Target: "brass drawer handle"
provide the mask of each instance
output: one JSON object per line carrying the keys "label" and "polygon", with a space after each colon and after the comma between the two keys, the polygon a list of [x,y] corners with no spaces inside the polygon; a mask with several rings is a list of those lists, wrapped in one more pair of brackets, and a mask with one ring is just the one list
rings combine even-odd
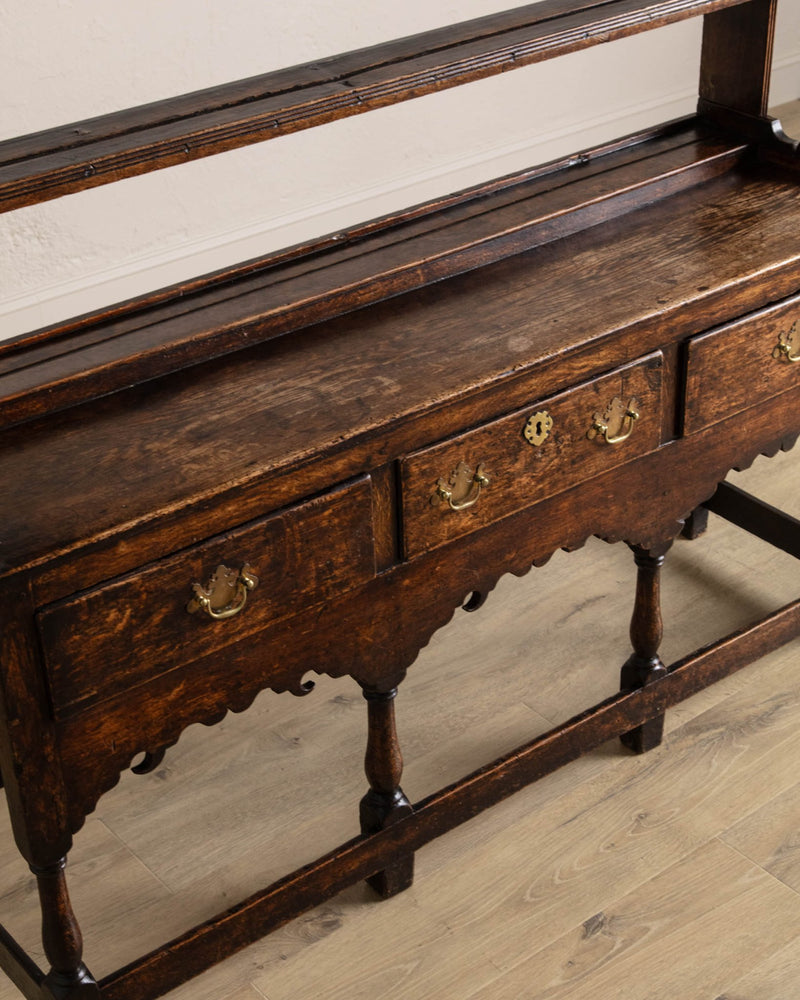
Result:
{"label": "brass drawer handle", "polygon": [[451,474],[449,482],[442,478],[438,480],[436,490],[431,499],[432,504],[436,505],[446,501],[453,511],[463,511],[475,505],[481,494],[481,490],[490,484],[490,478],[485,474],[483,464],[479,464],[474,472],[470,466],[462,460]]}
{"label": "brass drawer handle", "polygon": [[204,612],[213,619],[222,620],[233,617],[242,611],[247,601],[248,592],[257,587],[258,579],[252,572],[251,568],[246,563],[239,571],[230,569],[220,563],[206,587],[196,582],[191,586],[195,596],[188,602],[187,609],[188,613]]}
{"label": "brass drawer handle", "polygon": [[631,436],[636,422],[640,416],[638,401],[632,396],[626,405],[618,396],[614,398],[604,412],[595,412],[592,425],[587,433],[587,438],[591,440],[596,438],[610,445],[614,445],[624,442]]}
{"label": "brass drawer handle", "polygon": [[798,325],[796,320],[787,334],[779,334],[779,342],[772,352],[775,359],[794,363],[800,361],[800,336],[797,329]]}

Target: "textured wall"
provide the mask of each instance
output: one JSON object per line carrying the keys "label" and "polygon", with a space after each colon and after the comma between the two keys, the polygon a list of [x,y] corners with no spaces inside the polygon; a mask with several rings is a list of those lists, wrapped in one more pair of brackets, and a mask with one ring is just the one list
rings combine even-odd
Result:
{"label": "textured wall", "polygon": [[[696,20],[361,117],[0,216],[0,337],[7,336],[388,211],[690,111],[695,101],[700,22]],[[295,0],[293,4],[247,0],[205,5],[182,0],[142,0],[101,4],[93,0],[38,0],[32,5],[0,0],[0,91],[3,95],[0,139],[254,74],[510,7],[511,0],[407,1]],[[780,102],[800,96],[800,1],[783,0],[772,97]]]}

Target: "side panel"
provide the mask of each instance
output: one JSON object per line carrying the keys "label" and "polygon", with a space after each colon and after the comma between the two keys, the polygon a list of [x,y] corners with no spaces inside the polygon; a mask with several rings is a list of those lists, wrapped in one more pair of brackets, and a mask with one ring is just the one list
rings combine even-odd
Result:
{"label": "side panel", "polygon": [[28,862],[43,867],[65,856],[71,845],[71,836],[67,827],[65,793],[54,722],[50,707],[34,629],[34,611],[29,580],[17,577],[5,581],[0,592],[0,765],[15,838],[20,851]]}

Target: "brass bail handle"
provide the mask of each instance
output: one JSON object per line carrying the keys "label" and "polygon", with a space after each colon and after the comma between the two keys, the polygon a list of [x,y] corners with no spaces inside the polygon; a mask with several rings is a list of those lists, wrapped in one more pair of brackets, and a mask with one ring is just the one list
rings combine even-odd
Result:
{"label": "brass bail handle", "polygon": [[788,333],[782,333],[779,337],[779,342],[772,352],[773,356],[776,360],[787,361],[792,363],[800,361],[800,333],[798,333],[798,322],[795,321]]}
{"label": "brass bail handle", "polygon": [[250,566],[246,564],[238,571],[221,564],[217,567],[206,588],[197,582],[191,586],[195,596],[187,604],[187,611],[193,614],[199,611],[204,613],[214,620],[223,620],[233,617],[241,612],[245,606],[249,592],[257,586],[258,578],[254,575]]}
{"label": "brass bail handle", "polygon": [[437,505],[446,502],[453,511],[462,511],[470,508],[477,503],[483,489],[490,484],[490,478],[485,474],[483,464],[479,464],[474,472],[470,466],[462,460],[451,474],[449,481],[439,478],[435,492],[431,498],[432,504]]}
{"label": "brass bail handle", "polygon": [[627,440],[633,432],[636,422],[640,416],[638,401],[632,396],[626,405],[618,396],[614,398],[604,412],[597,411],[593,416],[593,422],[587,434],[588,439],[597,439],[611,445],[619,444]]}

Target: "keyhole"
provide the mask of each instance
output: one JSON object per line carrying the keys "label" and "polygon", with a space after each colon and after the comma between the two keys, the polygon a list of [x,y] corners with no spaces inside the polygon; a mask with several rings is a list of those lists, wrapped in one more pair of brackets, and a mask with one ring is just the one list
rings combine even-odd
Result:
{"label": "keyhole", "polygon": [[552,427],[553,423],[552,419],[546,411],[541,411],[531,415],[524,429],[524,435],[531,444],[538,447],[546,440]]}

